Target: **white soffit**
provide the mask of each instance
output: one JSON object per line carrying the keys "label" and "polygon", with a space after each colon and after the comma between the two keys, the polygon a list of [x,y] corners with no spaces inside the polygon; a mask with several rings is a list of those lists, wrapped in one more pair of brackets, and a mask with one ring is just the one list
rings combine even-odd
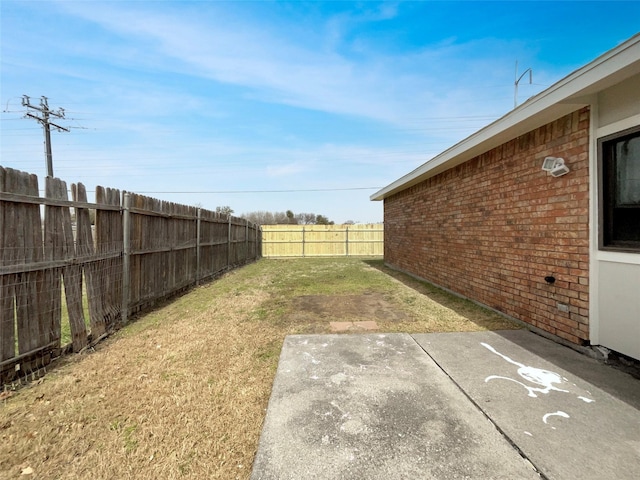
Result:
{"label": "white soffit", "polygon": [[521,135],[570,113],[583,106],[590,104],[593,95],[632,76],[640,73],[640,33],[616,47],[574,72],[542,92],[531,98],[499,119],[478,131],[372,195],[370,200],[381,200],[486,152]]}

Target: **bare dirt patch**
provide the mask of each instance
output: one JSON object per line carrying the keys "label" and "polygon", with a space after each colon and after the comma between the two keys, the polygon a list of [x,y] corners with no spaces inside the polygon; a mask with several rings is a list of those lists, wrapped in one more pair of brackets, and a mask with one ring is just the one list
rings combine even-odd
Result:
{"label": "bare dirt patch", "polygon": [[384,320],[390,322],[403,321],[407,319],[407,315],[395,305],[385,299],[381,293],[366,293],[359,295],[303,295],[293,299],[293,311],[290,315],[290,319],[296,322],[313,323],[318,323],[336,321],[347,321],[351,322]]}

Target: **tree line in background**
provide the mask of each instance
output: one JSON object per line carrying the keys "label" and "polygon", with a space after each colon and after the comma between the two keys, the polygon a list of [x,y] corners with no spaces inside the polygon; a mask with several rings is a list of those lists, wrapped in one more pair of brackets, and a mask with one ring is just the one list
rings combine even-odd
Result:
{"label": "tree line in background", "polygon": [[[255,211],[242,214],[241,217],[253,223],[261,225],[275,225],[284,224],[307,225],[333,225],[336,223],[325,216],[320,214],[310,213],[294,213],[291,209],[284,212]],[[234,211],[231,207],[227,206],[216,207],[216,212],[225,215],[232,215]],[[347,224],[354,224],[354,221],[348,221]]]}

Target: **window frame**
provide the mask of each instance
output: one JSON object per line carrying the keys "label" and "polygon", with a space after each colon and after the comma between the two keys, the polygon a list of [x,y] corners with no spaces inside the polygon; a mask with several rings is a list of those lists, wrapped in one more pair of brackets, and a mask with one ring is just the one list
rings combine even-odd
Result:
{"label": "window frame", "polygon": [[[615,202],[616,183],[615,166],[610,160],[611,146],[624,137],[640,137],[640,125],[632,127],[597,139],[598,169],[598,224],[599,228],[598,237],[599,249],[605,251],[640,253],[640,240],[617,240],[613,239],[614,230],[613,213]],[[631,207],[640,209],[640,205],[636,207]]]}

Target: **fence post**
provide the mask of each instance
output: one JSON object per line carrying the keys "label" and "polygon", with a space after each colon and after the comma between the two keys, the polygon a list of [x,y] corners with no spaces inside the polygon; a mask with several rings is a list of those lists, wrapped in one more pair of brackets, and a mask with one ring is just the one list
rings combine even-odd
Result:
{"label": "fence post", "polygon": [[228,215],[228,235],[227,256],[227,268],[231,267],[230,266],[231,250],[231,240],[232,232],[231,215]]}
{"label": "fence post", "polygon": [[130,295],[130,267],[131,245],[130,211],[131,205],[131,197],[130,193],[125,192],[123,198],[123,262],[122,295],[121,318],[122,324],[126,325],[128,317],[128,303]]}
{"label": "fence post", "polygon": [[201,243],[200,239],[201,235],[201,208],[197,208],[196,229],[196,285],[199,285],[201,276],[200,272],[201,266]]}
{"label": "fence post", "polygon": [[346,226],[346,238],[345,243],[346,255],[348,258],[349,254],[349,228],[350,227]]}
{"label": "fence post", "polygon": [[305,237],[305,232],[306,228],[304,225],[302,228],[302,256],[304,257],[308,256],[307,255],[305,251],[306,244],[304,243],[306,242]]}
{"label": "fence post", "polygon": [[246,263],[249,259],[249,244],[248,233],[249,221],[245,219],[245,248],[244,263]]}

